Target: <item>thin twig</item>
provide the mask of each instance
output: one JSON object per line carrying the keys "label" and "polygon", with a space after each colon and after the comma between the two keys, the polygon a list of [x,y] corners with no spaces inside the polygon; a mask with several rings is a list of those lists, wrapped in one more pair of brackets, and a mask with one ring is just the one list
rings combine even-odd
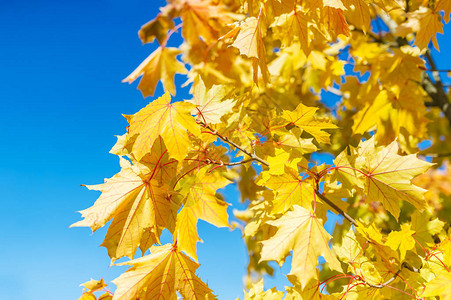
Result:
{"label": "thin twig", "polygon": [[420,272],[421,266],[420,268],[416,268],[412,266],[406,262],[403,262],[401,265],[400,269],[389,279],[383,283],[379,284],[372,284],[368,282],[361,277],[359,275],[359,280],[363,282],[367,285],[374,288],[383,288],[385,287],[396,279],[399,275],[403,268],[405,268],[413,272],[418,273]]}
{"label": "thin twig", "polygon": [[357,224],[355,220],[340,208],[330,200],[319,192],[316,188],[315,190],[315,194],[323,201],[330,206],[337,212],[340,214],[346,219],[353,225],[357,227]]}
{"label": "thin twig", "polygon": [[255,154],[250,152],[243,147],[230,140],[228,137],[224,136],[212,128],[207,124],[201,121],[200,120],[200,124],[211,131],[210,133],[215,135],[225,142],[239,150],[250,157],[252,161],[257,161],[266,166],[269,166],[269,163],[261,158]]}
{"label": "thin twig", "polygon": [[197,160],[206,164],[212,164],[222,166],[234,166],[241,165],[252,161],[254,160],[251,158],[236,162],[232,162],[228,163],[220,161],[219,162],[211,159],[201,160]]}
{"label": "thin twig", "polygon": [[451,72],[451,69],[426,69],[426,71],[437,72]]}

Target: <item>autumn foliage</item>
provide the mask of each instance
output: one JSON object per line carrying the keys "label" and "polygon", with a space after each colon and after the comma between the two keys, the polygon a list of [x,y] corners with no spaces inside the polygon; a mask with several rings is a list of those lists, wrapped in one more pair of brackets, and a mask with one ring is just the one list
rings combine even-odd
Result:
{"label": "autumn foliage", "polygon": [[[195,273],[203,258],[197,256],[197,220],[203,220],[218,227],[229,227],[232,217],[249,250],[248,278],[245,282],[245,299],[384,299],[451,299],[451,181],[447,160],[451,152],[451,107],[445,85],[428,46],[439,48],[436,36],[450,19],[451,0],[422,1],[416,0],[170,0],[157,16],[141,28],[139,36],[143,43],[158,43],[159,47],[123,81],[139,81],[138,87],[150,103],[135,114],[125,116],[129,124],[126,133],[119,137],[111,152],[119,157],[121,171],[101,184],[86,186],[102,193],[91,207],[81,211],[82,219],[72,226],[86,226],[95,231],[111,221],[103,243],[113,263],[124,256],[131,260],[119,264],[131,267],[113,282],[117,287],[113,293],[106,289],[103,280],[85,282],[82,299],[189,299],[217,299],[213,290]],[[290,254],[292,259],[288,278],[292,285],[281,291],[263,288],[262,275],[273,273],[269,260],[282,264]],[[247,210],[228,215],[228,199],[219,195],[217,191],[232,183],[237,183]],[[175,74],[184,74],[192,96],[189,100],[176,99]],[[328,211],[341,215],[344,221],[336,224],[332,236],[324,229]],[[316,164],[311,155],[330,152],[335,158],[332,165]],[[180,32],[184,42],[177,48],[167,47],[167,41]],[[161,246],[160,237],[165,228],[172,234],[172,243]],[[166,93],[154,98],[156,86],[160,81]],[[431,147],[418,146],[429,139]],[[138,247],[143,256],[135,259]]]}

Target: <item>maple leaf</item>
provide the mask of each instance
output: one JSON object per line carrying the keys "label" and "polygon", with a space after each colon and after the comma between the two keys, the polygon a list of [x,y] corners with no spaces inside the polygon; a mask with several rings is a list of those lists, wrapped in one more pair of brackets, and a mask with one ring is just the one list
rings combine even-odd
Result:
{"label": "maple leaf", "polygon": [[263,182],[261,180],[257,183],[261,185],[263,184],[275,192],[275,197],[272,203],[273,203],[272,212],[273,214],[284,213],[290,209],[294,205],[298,205],[308,209],[314,198],[314,189],[310,182],[301,178],[290,168],[285,168],[285,173],[281,175],[271,175],[268,179]]}
{"label": "maple leaf", "polygon": [[297,287],[285,287],[287,294],[284,300],[337,300],[340,299],[332,295],[322,294],[320,291],[320,287],[316,281],[312,280],[306,285],[306,287],[302,290]]}
{"label": "maple leaf", "polygon": [[104,184],[86,186],[92,190],[100,190],[102,194],[91,208],[80,211],[84,219],[70,226],[89,226],[94,231],[104,226],[109,220],[113,219],[102,245],[108,249],[108,253],[113,261],[123,256],[132,258],[138,246],[143,243],[148,244],[146,231],[153,232],[151,244],[159,241],[161,228],[167,228],[172,232],[175,226],[175,219],[178,206],[170,197],[172,192],[167,186],[160,186],[153,177],[151,170],[145,166],[138,163],[132,165],[125,159],[120,157],[121,171],[110,179],[106,179]]}
{"label": "maple leaf", "polygon": [[423,297],[429,297],[440,296],[440,299],[447,300],[451,300],[451,272],[444,270],[438,274],[436,278],[426,284],[426,287],[421,295]]}
{"label": "maple leaf", "polygon": [[171,103],[171,98],[168,92],[163,95],[149,104],[134,115],[130,117],[128,134],[130,139],[136,138],[131,149],[139,161],[148,153],[151,146],[160,134],[167,146],[169,156],[181,161],[185,157],[189,150],[190,141],[188,135],[187,129],[196,136],[200,135],[200,130],[194,119],[190,113],[194,107],[192,103],[181,102]]}
{"label": "maple leaf", "polygon": [[306,153],[311,153],[316,151],[317,147],[313,143],[313,138],[306,139],[300,138],[300,134],[295,133],[295,129],[291,129],[289,132],[283,133],[279,136],[276,143],[280,147],[284,150],[293,154],[291,155],[297,154],[298,157]]}
{"label": "maple leaf", "polygon": [[[325,7],[322,11],[326,26],[329,32],[332,33],[334,38],[341,34],[346,36],[350,36],[349,26],[346,21],[343,10],[345,9],[341,1],[327,1],[324,3]],[[326,2],[334,2],[330,3],[326,4]]]}
{"label": "maple leaf", "polygon": [[372,127],[377,124],[378,120],[383,116],[389,113],[389,111],[391,108],[390,102],[388,98],[388,91],[381,91],[374,100],[373,103],[368,104],[354,115],[353,119],[354,123],[352,127],[353,134],[363,134]]}
{"label": "maple leaf", "polygon": [[100,296],[99,297],[97,300],[112,300],[113,298],[113,297],[110,293],[106,292]]}
{"label": "maple leaf", "polygon": [[80,298],[77,300],[97,300],[96,296],[93,294],[89,292],[84,292]]}
{"label": "maple leaf", "polygon": [[365,1],[361,0],[344,0],[344,6],[347,8],[344,13],[347,19],[352,24],[362,29],[365,33],[369,31],[370,27],[371,19],[370,10],[368,5]]}
{"label": "maple leaf", "polygon": [[[385,245],[383,241],[384,238],[379,227],[378,229],[374,223],[367,225],[359,221],[357,221],[356,231],[367,240],[371,243],[371,247],[374,249],[378,256],[378,258],[384,262],[384,267],[389,269],[388,270],[394,273],[393,261],[399,260],[399,256],[390,246]],[[366,277],[370,277],[373,283],[377,284],[382,282],[382,277],[381,275],[374,266],[374,264],[370,262],[366,262],[366,268],[365,272],[367,272]],[[366,261],[369,259],[364,256],[360,261]]]}
{"label": "maple leaf", "polygon": [[151,254],[144,257],[129,261],[117,265],[131,265],[131,268],[113,281],[117,286],[113,300],[120,300],[137,299],[144,300],[159,300],[177,299],[177,291],[185,299],[216,299],[208,285],[201,281],[194,271],[200,266],[178,250],[177,247],[170,244],[162,246],[153,246],[150,250]]}
{"label": "maple leaf", "polygon": [[416,37],[414,43],[417,46],[421,49],[426,48],[431,40],[432,39],[433,44],[436,49],[439,50],[436,34],[439,33],[443,33],[443,26],[440,14],[426,7],[422,6],[417,10],[407,14],[407,21],[398,26],[395,34],[405,37],[409,33],[416,32]]}
{"label": "maple leaf", "polygon": [[424,173],[432,164],[419,159],[413,154],[405,156],[401,156],[397,154],[399,147],[396,141],[385,147],[382,146],[376,147],[374,136],[367,141],[360,143],[357,152],[353,152],[353,162],[347,162],[347,164],[340,166],[340,162],[335,162],[337,170],[337,172],[342,172],[350,176],[354,176],[358,178],[362,181],[365,189],[366,201],[370,203],[376,201],[382,202],[384,208],[386,209],[397,219],[400,213],[399,200],[407,201],[412,204],[417,208],[421,210],[427,207],[423,197],[425,190],[411,183],[411,179],[417,175]]}
{"label": "maple leaf", "polygon": [[443,253],[444,257],[444,262],[447,266],[451,266],[451,237],[447,235],[443,241],[442,240],[439,246],[440,251]]}
{"label": "maple leaf", "polygon": [[300,103],[293,112],[284,111],[282,117],[286,120],[297,126],[307,132],[311,134],[318,142],[323,143],[329,143],[329,134],[321,130],[328,129],[334,129],[338,127],[328,121],[322,121],[315,118],[314,115],[319,108],[315,107],[308,107]]}
{"label": "maple leaf", "polygon": [[[301,158],[297,158],[290,161],[289,158],[290,158],[290,154],[281,149],[277,148],[276,147],[274,155],[270,156],[267,160],[269,164],[269,174],[274,175],[281,175],[285,173],[285,166],[289,166],[296,171],[297,167],[297,163],[301,160]],[[264,176],[267,173],[263,173]]]}
{"label": "maple leaf", "polygon": [[269,19],[274,19],[284,14],[292,12],[294,7],[296,3],[295,0],[268,0],[264,2],[265,8],[265,12],[266,12]]}
{"label": "maple leaf", "polygon": [[415,232],[413,236],[416,239],[414,240],[423,246],[423,247],[432,246],[435,244],[433,238],[433,236],[440,233],[443,228],[445,223],[436,218],[430,221],[431,217],[428,213],[416,211],[411,215],[411,227]]}
{"label": "maple leaf", "polygon": [[331,7],[337,9],[346,10],[346,8],[341,0],[323,0],[323,3],[324,7]]}
{"label": "maple leaf", "polygon": [[122,82],[126,82],[131,83],[141,76],[143,76],[139,83],[138,87],[141,91],[144,97],[153,96],[157,84],[161,79],[164,90],[168,91],[174,96],[176,92],[174,82],[174,75],[177,73],[182,74],[186,74],[187,72],[183,64],[179,62],[175,57],[181,53],[180,49],[174,48],[159,47],[142,62],[130,75],[125,78]]}
{"label": "maple leaf", "polygon": [[221,122],[220,118],[224,115],[231,112],[235,104],[235,101],[231,99],[223,100],[229,93],[230,89],[223,85],[214,85],[207,91],[204,83],[200,77],[193,87],[193,99],[185,102],[191,103],[197,106],[191,113],[198,116],[198,118],[207,124],[216,124]]}
{"label": "maple leaf", "polygon": [[293,210],[286,213],[281,218],[267,223],[278,228],[276,234],[271,238],[262,242],[261,260],[275,260],[281,265],[288,254],[293,251],[292,265],[291,270],[289,275],[293,275],[303,288],[310,280],[315,277],[315,272],[318,262],[318,256],[323,256],[326,261],[333,270],[341,271],[341,266],[335,255],[328,244],[331,237],[326,231],[323,226],[322,220],[315,217],[312,212],[300,206],[294,205]]}
{"label": "maple leaf", "polygon": [[244,291],[244,300],[261,300],[265,299],[278,300],[282,300],[284,293],[280,291],[277,291],[275,287],[271,289],[265,290],[267,291],[264,290],[263,279],[262,279],[252,285],[252,287],[249,291],[249,292]]}
{"label": "maple leaf", "polygon": [[415,246],[415,241],[412,236],[416,231],[410,230],[411,226],[407,224],[403,224],[401,227],[401,231],[393,231],[388,235],[387,240],[385,244],[391,248],[391,249],[395,250],[399,249],[400,253],[400,261],[404,260],[407,251],[413,249]]}
{"label": "maple leaf", "polygon": [[339,258],[343,261],[347,263],[353,264],[362,254],[361,253],[362,249],[357,241],[355,233],[351,227],[343,236],[341,245],[334,245],[333,248]]}
{"label": "maple leaf", "polygon": [[307,15],[301,11],[295,10],[288,13],[279,16],[276,20],[271,26],[276,28],[280,33],[283,47],[290,46],[297,37],[297,39],[304,53],[309,54],[309,47],[310,43],[308,26],[309,24],[309,19]]}
{"label": "maple leaf", "polygon": [[269,72],[267,67],[266,56],[266,51],[263,40],[265,32],[262,28],[266,28],[262,24],[262,14],[259,14],[259,18],[251,17],[248,18],[240,25],[231,31],[236,32],[239,27],[239,31],[237,37],[231,46],[239,49],[241,55],[244,55],[252,59],[254,76],[253,75],[254,81],[258,85],[258,66],[260,66],[261,73],[265,82],[269,81],[268,74]]}
{"label": "maple leaf", "polygon": [[228,11],[224,9],[223,5],[217,3],[217,1],[207,0],[185,0],[180,2],[184,4],[180,14],[183,23],[182,32],[183,37],[190,43],[193,44],[200,42],[199,36],[208,43],[216,42],[220,28],[225,25],[233,22],[233,17]]}
{"label": "maple leaf", "polygon": [[213,173],[208,173],[208,168],[201,168],[195,176],[185,177],[178,182],[176,189],[181,188],[180,192],[184,197],[184,205],[177,216],[176,233],[178,246],[180,250],[184,252],[197,261],[196,246],[197,242],[201,241],[197,233],[197,221],[201,219],[218,227],[229,227],[227,209],[228,204],[222,201],[216,197],[216,191],[231,183],[226,177],[218,176]]}
{"label": "maple leaf", "polygon": [[102,278],[100,280],[96,280],[92,279],[91,280],[81,284],[81,286],[83,286],[91,292],[94,292],[102,289],[107,286]]}
{"label": "maple leaf", "polygon": [[161,13],[156,16],[156,18],[143,25],[139,31],[138,34],[143,44],[148,43],[152,43],[156,38],[160,45],[164,43],[168,30],[173,28],[174,24],[173,20],[164,14]]}
{"label": "maple leaf", "polygon": [[447,24],[450,20],[451,8],[451,1],[449,0],[439,0],[436,4],[436,9],[434,10],[438,11],[443,10],[444,12],[444,19]]}

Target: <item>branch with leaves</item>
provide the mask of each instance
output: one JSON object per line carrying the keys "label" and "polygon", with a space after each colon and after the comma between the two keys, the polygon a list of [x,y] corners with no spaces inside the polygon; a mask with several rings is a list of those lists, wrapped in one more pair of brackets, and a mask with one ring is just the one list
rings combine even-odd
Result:
{"label": "branch with leaves", "polygon": [[[109,223],[104,243],[112,263],[125,257],[128,270],[112,282],[118,287],[111,293],[102,280],[87,282],[81,299],[198,299],[214,299],[215,278],[209,278],[210,286],[196,273],[203,258],[197,256],[197,222],[202,220],[216,226],[240,228],[248,250],[249,262],[244,298],[297,299],[335,299],[373,297],[380,299],[401,299],[450,295],[451,238],[449,234],[451,185],[446,159],[451,150],[451,115],[445,67],[432,59],[429,43],[438,49],[436,35],[450,19],[449,0],[425,1],[366,1],[178,0],[168,2],[156,17],[141,28],[139,36],[143,43],[158,43],[158,47],[123,81],[131,83],[141,78],[138,86],[144,97],[153,97],[160,81],[165,92],[134,114],[125,116],[129,125],[110,152],[118,156],[121,170],[102,184],[86,186],[102,193],[93,206],[81,211],[82,219],[72,226],[90,227],[94,232]],[[282,291],[263,288],[262,275],[273,274],[272,260],[281,265],[292,255],[289,285]],[[246,209],[229,215],[228,206],[238,201],[218,192],[230,184],[236,184]],[[186,85],[190,86],[190,100],[181,100],[176,94],[183,90],[174,83],[175,74],[186,76]],[[417,156],[421,142],[427,140],[432,144],[423,154],[436,153],[426,159]],[[168,47],[169,40],[178,35],[184,40],[178,47]],[[172,241],[162,246],[162,231],[169,231]],[[337,222],[330,210],[342,216],[347,222]],[[333,161],[328,165],[319,163],[325,155]],[[333,229],[326,230],[326,220],[333,224]],[[143,256],[135,259],[138,248]]]}

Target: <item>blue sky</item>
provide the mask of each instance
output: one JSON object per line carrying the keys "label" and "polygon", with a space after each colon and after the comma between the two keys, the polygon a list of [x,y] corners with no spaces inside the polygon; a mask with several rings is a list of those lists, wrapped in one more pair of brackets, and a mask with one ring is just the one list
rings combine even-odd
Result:
{"label": "blue sky", "polygon": [[[138,29],[157,14],[157,9],[165,2],[137,0],[121,1],[99,0],[67,1],[34,0],[30,1],[2,1],[0,5],[0,119],[1,131],[0,196],[3,214],[0,219],[0,299],[78,299],[82,290],[78,285],[94,277],[110,281],[126,270],[126,267],[111,267],[105,248],[99,247],[107,230],[102,229],[91,235],[90,228],[69,228],[70,224],[80,220],[79,210],[89,207],[98,198],[98,193],[89,191],[79,184],[97,184],[119,171],[118,158],[108,152],[116,140],[115,135],[124,134],[127,123],[121,115],[135,113],[152,99],[144,100],[135,85],[120,83],[153,49],[152,45],[142,46],[137,34]],[[216,228],[201,221],[198,231],[205,243],[198,245],[201,266],[199,273],[222,299],[233,299],[242,293],[242,276],[245,271],[245,249],[240,232]],[[238,197],[232,186],[227,192],[232,199]],[[161,85],[155,95],[162,95]],[[181,83],[185,80],[180,77],[176,82]]]}
{"label": "blue sky", "polygon": [[[81,292],[80,283],[102,277],[108,282],[124,271],[126,267],[111,267],[105,248],[99,247],[107,230],[102,229],[92,235],[89,228],[68,228],[71,224],[81,219],[76,211],[89,207],[99,195],[79,185],[101,183],[105,177],[110,177],[119,171],[118,158],[108,152],[117,139],[113,136],[125,133],[126,121],[120,114],[134,114],[152,98],[144,100],[135,85],[119,83],[154,49],[152,45],[142,46],[137,36],[138,28],[156,15],[158,7],[165,3],[161,0],[81,0],[77,1],[26,0],[22,1],[2,1],[0,5],[0,137],[3,145],[0,149],[0,194],[2,213],[0,220],[0,299],[77,299]],[[242,294],[242,277],[245,272],[246,255],[240,232],[215,228],[201,221],[198,232],[205,243],[197,245],[202,266],[198,273],[222,299],[232,299]],[[440,35],[443,61],[438,64],[442,69],[451,67],[444,38]],[[227,197],[238,209],[236,189],[232,186],[227,191]],[[282,288],[284,280],[268,280],[267,286],[271,287],[275,284]],[[163,94],[160,85],[155,95]],[[183,77],[177,77],[177,83],[183,82]],[[289,268],[283,268],[281,272],[287,274]],[[178,95],[186,95],[186,89]]]}

